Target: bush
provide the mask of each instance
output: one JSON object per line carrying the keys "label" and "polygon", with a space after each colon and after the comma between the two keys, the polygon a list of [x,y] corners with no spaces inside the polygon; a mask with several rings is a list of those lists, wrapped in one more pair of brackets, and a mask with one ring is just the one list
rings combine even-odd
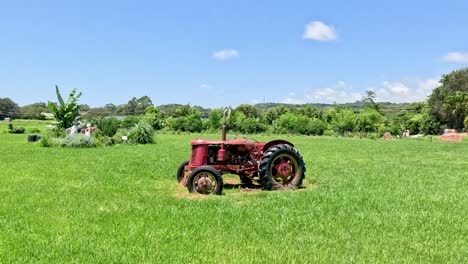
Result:
{"label": "bush", "polygon": [[345,135],[345,133],[353,131],[355,127],[356,116],[354,112],[352,110],[348,109],[338,109],[333,115],[331,121],[331,126],[335,132],[339,133],[341,135]]}
{"label": "bush", "polygon": [[327,128],[327,124],[323,121],[317,118],[309,118],[305,116],[293,113],[286,113],[279,118],[276,122],[276,133],[290,133],[308,135],[322,135]]}
{"label": "bush", "polygon": [[28,131],[30,131],[30,133],[39,133],[42,131],[38,128],[32,128]]}
{"label": "bush", "polygon": [[365,107],[367,108],[362,109],[358,116],[357,115],[356,123],[356,127],[359,132],[366,132],[366,133],[378,131],[379,127],[379,126],[382,122],[384,118],[378,111],[373,108],[369,107]]}
{"label": "bush", "polygon": [[58,127],[59,126],[54,126],[54,127],[50,129],[46,129],[48,130],[47,133],[51,133],[49,134],[53,137],[59,138],[62,138],[66,136],[65,130]]}
{"label": "bush", "polygon": [[306,134],[307,129],[307,125],[309,121],[307,117],[292,113],[287,113],[283,115],[276,121],[277,129],[276,133],[285,133],[302,134]]}
{"label": "bush", "polygon": [[46,134],[44,135],[42,135],[41,139],[39,141],[39,146],[44,147],[52,147],[57,145],[57,143],[56,139],[55,139],[50,136]]}
{"label": "bush", "polygon": [[333,130],[325,130],[323,134],[325,136],[334,136],[335,134]]}
{"label": "bush", "polygon": [[16,128],[12,126],[14,125],[10,123],[8,126],[8,131],[9,133],[18,134],[23,134],[25,132],[25,128],[23,127],[18,127]]}
{"label": "bush", "polygon": [[145,113],[142,117],[142,119],[149,123],[155,130],[159,130],[163,128],[165,124],[163,118],[161,118],[159,110],[155,107],[154,106],[150,106],[146,108]]}
{"label": "bush", "polygon": [[307,127],[307,131],[306,131],[308,135],[323,135],[325,130],[327,129],[327,124],[323,121],[317,118],[312,118],[309,122]]}
{"label": "bush", "polygon": [[112,138],[113,143],[116,144],[120,144],[127,143],[127,141],[125,141],[121,138],[124,136],[127,136],[128,138],[129,134],[128,131],[120,129]]}
{"label": "bush", "polygon": [[267,129],[265,125],[261,124],[259,118],[252,117],[248,117],[240,120],[237,123],[237,128],[241,133],[250,134],[262,133],[263,132]]}
{"label": "bush", "polygon": [[142,120],[139,123],[134,126],[130,134],[129,139],[131,143],[140,144],[154,143],[154,131],[151,125],[150,125],[146,122]]}
{"label": "bush", "polygon": [[468,116],[466,116],[464,120],[464,129],[467,133],[468,131]]}
{"label": "bush", "polygon": [[95,143],[94,139],[93,139],[82,134],[75,134],[71,135],[68,135],[65,137],[59,140],[58,142],[61,147],[65,147],[82,148],[96,147],[96,143]]}
{"label": "bush", "polygon": [[96,126],[100,131],[103,136],[109,137],[113,137],[116,133],[119,128],[120,122],[116,118],[112,117],[110,118],[100,118],[95,120],[94,122]]}
{"label": "bush", "polygon": [[140,120],[137,116],[128,116],[121,120],[121,127],[124,128],[131,128],[135,126]]}
{"label": "bush", "polygon": [[175,118],[168,118],[167,121],[170,127],[173,131],[192,132],[201,132],[203,127],[203,124],[201,119],[201,115],[199,113],[195,113],[188,116],[184,116]]}

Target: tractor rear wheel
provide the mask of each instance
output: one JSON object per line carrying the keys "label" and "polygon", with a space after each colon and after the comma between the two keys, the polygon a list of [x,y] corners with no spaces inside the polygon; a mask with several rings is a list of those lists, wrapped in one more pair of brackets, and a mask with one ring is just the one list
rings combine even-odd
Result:
{"label": "tractor rear wheel", "polygon": [[181,163],[177,171],[177,177],[178,183],[182,183],[181,182],[184,178],[186,175],[188,171],[186,168],[186,167],[189,163],[189,161],[184,161],[186,162]]}
{"label": "tractor rear wheel", "polygon": [[208,195],[212,194],[221,195],[223,188],[223,181],[221,173],[212,167],[210,166],[202,166],[195,169],[189,174],[187,184],[188,189],[191,194],[196,192],[202,194]]}
{"label": "tractor rear wheel", "polygon": [[267,190],[289,190],[301,187],[303,179],[305,178],[305,165],[302,157],[294,147],[286,144],[280,144],[271,147],[264,153],[260,163],[260,178],[263,188]]}

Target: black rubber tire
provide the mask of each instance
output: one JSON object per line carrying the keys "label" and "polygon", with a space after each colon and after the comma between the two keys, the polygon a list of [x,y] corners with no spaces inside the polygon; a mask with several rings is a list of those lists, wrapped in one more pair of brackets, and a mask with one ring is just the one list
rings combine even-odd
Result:
{"label": "black rubber tire", "polygon": [[28,136],[28,142],[36,142],[37,140],[37,135],[35,134],[31,134],[29,135]]}
{"label": "black rubber tire", "polygon": [[191,193],[197,193],[197,191],[194,186],[193,182],[196,176],[201,173],[209,173],[213,175],[215,179],[216,183],[216,187],[211,194],[220,195],[222,194],[223,188],[223,183],[222,174],[211,166],[202,166],[195,169],[189,174],[187,184],[188,191]]}
{"label": "black rubber tire", "polygon": [[182,162],[179,167],[177,171],[177,175],[176,175],[178,183],[180,183],[183,179],[185,175],[184,171],[185,169],[185,165],[186,167],[189,163],[189,161],[184,161],[186,162]]}
{"label": "black rubber tire", "polygon": [[[302,157],[298,151],[293,147],[289,145],[285,144],[281,144],[273,146],[266,151],[264,153],[260,163],[260,178],[263,189],[270,190],[290,190],[300,188],[305,177],[305,170],[306,172],[305,164]],[[272,175],[270,169],[275,158],[282,154],[288,154],[297,161],[298,169],[298,174],[296,178],[290,183],[286,185],[276,182]]]}
{"label": "black rubber tire", "polygon": [[242,185],[249,186],[253,185],[253,180],[250,178],[244,175],[239,175],[240,181]]}

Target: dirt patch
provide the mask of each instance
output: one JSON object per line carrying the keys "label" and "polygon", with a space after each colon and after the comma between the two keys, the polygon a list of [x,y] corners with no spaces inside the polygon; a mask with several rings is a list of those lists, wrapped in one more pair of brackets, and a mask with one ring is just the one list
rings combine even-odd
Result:
{"label": "dirt patch", "polygon": [[441,136],[440,135],[440,140],[444,142],[462,142],[464,137],[467,137],[468,135],[468,133],[447,133]]}
{"label": "dirt patch", "polygon": [[239,184],[239,181],[235,179],[223,179],[224,184],[236,185]]}
{"label": "dirt patch", "polygon": [[240,189],[240,192],[247,193],[254,193],[262,191],[261,189],[252,189],[247,188],[243,189]]}

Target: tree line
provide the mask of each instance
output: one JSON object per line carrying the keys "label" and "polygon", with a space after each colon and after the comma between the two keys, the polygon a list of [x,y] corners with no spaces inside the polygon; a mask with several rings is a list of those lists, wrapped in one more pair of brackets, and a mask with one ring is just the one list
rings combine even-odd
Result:
{"label": "tree line", "polygon": [[[376,92],[366,91],[361,100],[354,103],[329,105],[323,104],[308,105],[260,104],[255,105],[243,104],[232,110],[227,122],[228,127],[231,131],[248,134],[263,133],[287,133],[309,135],[341,135],[380,136],[387,132],[397,135],[408,129],[413,134],[439,134],[446,128],[452,128],[461,131],[468,129],[468,69],[464,68],[442,76],[439,87],[435,88],[426,101],[406,104],[376,103]],[[108,104],[101,107],[92,108],[87,105],[79,105],[79,111],[83,120],[94,120],[98,118],[117,117],[125,117],[120,122],[127,125],[133,124],[140,120],[147,121],[155,130],[189,132],[217,131],[221,128],[222,114],[222,109],[206,109],[199,106],[195,106],[174,104],[154,106],[151,99],[147,95],[140,98],[133,97],[125,104],[120,105]],[[43,113],[50,113],[49,107],[44,103],[38,103],[26,106],[20,107],[8,98],[0,98],[0,118],[5,116],[38,119],[44,118]]]}

